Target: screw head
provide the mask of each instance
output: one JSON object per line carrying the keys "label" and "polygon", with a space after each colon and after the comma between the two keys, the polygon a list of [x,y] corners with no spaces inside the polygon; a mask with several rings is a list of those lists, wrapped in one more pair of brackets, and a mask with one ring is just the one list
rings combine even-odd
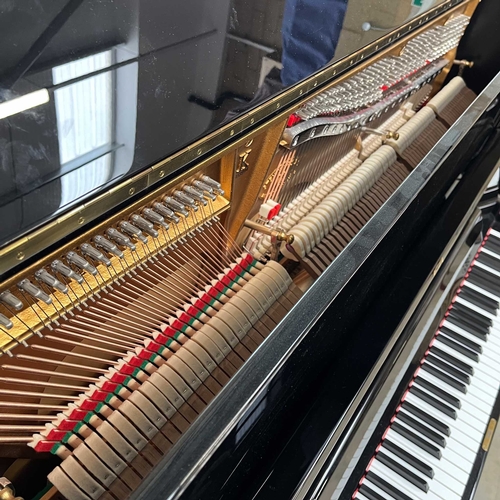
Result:
{"label": "screw head", "polygon": [[78,221],[78,225],[79,223],[80,225],[84,223],[85,221],[84,217],[79,217]]}
{"label": "screw head", "polygon": [[162,169],[159,173],[159,177],[162,178],[165,176],[165,173]]}
{"label": "screw head", "polygon": [[134,187],[131,187],[129,190],[129,195],[133,195],[135,192],[136,191]]}
{"label": "screw head", "polygon": [[234,134],[234,129],[230,130],[230,136],[233,136]]}
{"label": "screw head", "polygon": [[17,260],[23,260],[25,256],[25,254],[21,251],[19,251],[16,256]]}
{"label": "screw head", "polygon": [[201,155],[202,153],[202,149],[201,148],[197,150],[197,155]]}

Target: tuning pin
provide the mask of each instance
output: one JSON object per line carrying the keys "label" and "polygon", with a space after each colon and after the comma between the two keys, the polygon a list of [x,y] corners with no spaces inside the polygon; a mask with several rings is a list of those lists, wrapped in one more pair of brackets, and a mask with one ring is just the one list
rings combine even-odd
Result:
{"label": "tuning pin", "polygon": [[195,180],[194,182],[193,180],[193,186],[204,193],[204,196],[211,199],[212,201],[216,201],[216,196],[212,187],[205,183],[199,180]]}
{"label": "tuning pin", "polygon": [[96,247],[101,248],[107,252],[114,255],[120,259],[124,257],[123,252],[113,243],[102,236],[98,235],[93,238],[93,242],[95,243]]}
{"label": "tuning pin", "polygon": [[202,181],[212,187],[214,191],[215,192],[220,195],[224,195],[224,191],[220,183],[205,175],[204,174],[201,178]]}
{"label": "tuning pin", "polygon": [[167,207],[174,211],[174,212],[182,215],[186,218],[189,214],[184,205],[170,196],[165,196],[163,200]]}
{"label": "tuning pin", "polygon": [[95,261],[103,263],[105,266],[110,267],[111,263],[110,259],[101,252],[87,243],[83,243],[80,247],[82,253]]}
{"label": "tuning pin", "polygon": [[93,276],[97,275],[97,271],[96,267],[91,264],[86,260],[74,252],[72,250],[66,254],[66,259],[80,269],[84,270],[93,275]]}
{"label": "tuning pin", "polygon": [[136,247],[127,236],[124,235],[114,228],[110,228],[106,230],[107,236],[113,241],[115,241],[118,245],[129,248],[131,251],[135,251]]}
{"label": "tuning pin", "polygon": [[194,211],[198,211],[198,206],[193,198],[180,191],[176,190],[173,194],[174,198],[185,206],[189,207],[190,208]]}
{"label": "tuning pin", "polygon": [[169,228],[169,224],[165,222],[164,217],[158,213],[149,208],[145,208],[142,213],[145,219],[146,219],[152,223],[163,227],[168,230]]}
{"label": "tuning pin", "polygon": [[142,231],[127,221],[122,221],[118,224],[122,230],[129,235],[145,244],[146,244],[148,240],[147,237],[142,234]]}
{"label": "tuning pin", "polygon": [[23,302],[15,296],[15,295],[8,291],[5,291],[0,294],[0,302],[2,302],[9,307],[17,311],[19,311],[23,309]]}
{"label": "tuning pin", "polygon": [[131,221],[140,229],[147,234],[153,237],[153,238],[157,238],[158,237],[158,233],[159,232],[154,229],[154,225],[150,222],[149,222],[142,217],[138,215],[135,214],[131,216]]}
{"label": "tuning pin", "polygon": [[66,277],[75,281],[79,284],[83,283],[84,279],[81,275],[72,270],[69,266],[65,265],[62,261],[58,260],[54,260],[51,264],[52,270],[56,272],[61,274],[62,276]]}
{"label": "tuning pin", "polygon": [[11,329],[13,326],[13,324],[11,320],[7,317],[1,313],[0,314],[0,326],[2,326],[6,328],[7,329]]}
{"label": "tuning pin", "polygon": [[20,289],[27,293],[34,298],[43,302],[48,305],[52,304],[52,300],[50,296],[37,287],[27,279],[22,279],[17,285]]}
{"label": "tuning pin", "polygon": [[41,269],[35,272],[35,278],[39,281],[46,284],[51,287],[60,292],[66,294],[68,293],[68,289],[66,285],[53,276],[44,269]]}
{"label": "tuning pin", "polygon": [[189,196],[198,202],[206,206],[208,203],[205,198],[204,192],[199,190],[192,186],[185,186],[184,185],[183,190]]}
{"label": "tuning pin", "polygon": [[153,208],[160,214],[164,217],[173,222],[177,225],[180,221],[180,218],[177,216],[173,210],[161,203],[157,202],[153,203]]}

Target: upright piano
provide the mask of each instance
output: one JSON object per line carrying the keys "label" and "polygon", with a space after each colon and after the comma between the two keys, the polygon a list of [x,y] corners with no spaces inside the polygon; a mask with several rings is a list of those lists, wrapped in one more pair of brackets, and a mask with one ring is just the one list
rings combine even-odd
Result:
{"label": "upright piano", "polygon": [[0,143],[0,498],[119,500],[126,499],[460,500],[474,497],[500,412],[500,226],[498,199],[500,143],[499,3],[494,0],[230,0],[171,2],[147,0],[0,2]]}

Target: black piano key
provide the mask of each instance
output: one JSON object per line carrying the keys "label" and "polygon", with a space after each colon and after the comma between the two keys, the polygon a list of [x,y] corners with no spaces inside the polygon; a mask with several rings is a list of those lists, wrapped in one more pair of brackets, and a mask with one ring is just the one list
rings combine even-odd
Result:
{"label": "black piano key", "polygon": [[499,302],[487,297],[473,289],[465,286],[460,291],[459,297],[462,297],[469,302],[479,307],[492,314],[496,314],[500,306]]}
{"label": "black piano key", "polygon": [[444,449],[446,446],[446,440],[441,434],[437,433],[431,429],[419,422],[409,415],[403,412],[399,412],[397,415],[396,421],[405,423],[413,430],[417,433],[420,434],[429,439]]}
{"label": "black piano key", "polygon": [[490,233],[487,240],[486,241],[486,245],[491,243],[492,244],[493,244],[499,248],[499,252],[494,252],[496,253],[500,253],[500,238],[496,237],[495,235]]}
{"label": "black piano key", "polygon": [[438,340],[450,347],[452,349],[467,357],[475,362],[479,363],[479,357],[478,353],[473,351],[467,347],[445,335],[438,335]]}
{"label": "black piano key", "polygon": [[358,491],[370,500],[387,500],[367,486],[363,484],[362,484],[359,489]]}
{"label": "black piano key", "polygon": [[456,420],[457,416],[456,410],[450,407],[446,404],[429,394],[415,386],[411,386],[410,392],[444,414],[455,420]]}
{"label": "black piano key", "polygon": [[385,480],[380,477],[372,471],[369,471],[366,476],[369,481],[376,485],[379,488],[397,500],[413,500],[409,496],[402,492]]}
{"label": "black piano key", "polygon": [[436,431],[440,432],[446,436],[451,436],[451,430],[447,424],[437,419],[433,416],[429,414],[407,401],[404,401],[403,405],[402,405],[405,410],[424,421],[430,426],[436,430]]}
{"label": "black piano key", "polygon": [[480,276],[486,281],[492,284],[493,287],[499,287],[500,289],[500,283],[496,282],[498,277],[492,272],[482,267],[478,266],[474,266],[473,268],[472,266],[471,272]]}
{"label": "black piano key", "polygon": [[403,460],[408,464],[419,471],[425,476],[431,479],[434,477],[434,469],[429,465],[415,457],[410,453],[405,450],[387,439],[383,443],[381,449],[390,451],[394,455]]}
{"label": "black piano key", "polygon": [[469,306],[460,302],[456,301],[450,311],[450,315],[452,311],[458,317],[462,318],[466,322],[475,325],[484,329],[487,329],[492,326],[493,323],[491,319],[486,316],[475,310]]}
{"label": "black piano key", "polygon": [[482,280],[484,289],[490,291],[496,295],[500,295],[500,282],[498,279],[498,277],[489,272],[484,269],[477,266],[474,266],[470,272],[468,280],[473,277]]}
{"label": "black piano key", "polygon": [[445,335],[459,343],[475,353],[480,354],[483,352],[482,346],[477,343],[450,329],[446,327],[442,327],[440,330],[441,335],[438,338],[442,340],[442,335]]}
{"label": "black piano key", "polygon": [[468,305],[464,304],[460,302],[456,301],[453,306],[450,312],[454,311],[456,315],[462,318],[466,321],[473,324],[473,325],[477,325],[485,329],[487,329],[492,326],[493,323],[491,319],[480,312],[476,311]]}
{"label": "black piano key", "polygon": [[493,269],[498,272],[500,272],[500,259],[497,258],[483,252],[482,251],[479,255],[477,260],[487,266]]}
{"label": "black piano key", "polygon": [[495,255],[499,255],[500,251],[500,246],[495,242],[490,239],[487,239],[489,240],[485,243],[484,248],[488,249],[489,251],[494,253]]}
{"label": "black piano key", "polygon": [[415,380],[417,384],[424,388],[429,392],[430,392],[439,399],[444,401],[457,409],[461,409],[461,404],[460,400],[451,394],[446,392],[434,384],[423,378],[419,376]]}
{"label": "black piano key", "polygon": [[390,469],[395,473],[402,477],[415,486],[419,489],[427,493],[429,489],[428,483],[423,479],[409,470],[405,467],[394,460],[390,457],[386,455],[382,452],[379,452],[376,457],[376,460],[383,464]]}
{"label": "black piano key", "polygon": [[442,455],[440,449],[431,443],[420,437],[420,436],[401,425],[396,421],[391,425],[391,429],[416,445],[420,448],[436,458],[440,460]]}
{"label": "black piano key", "polygon": [[486,341],[488,337],[489,331],[489,327],[484,327],[480,325],[476,325],[465,319],[460,315],[458,311],[454,311],[449,314],[445,319],[454,325],[459,327],[481,340]]}
{"label": "black piano key", "polygon": [[484,246],[489,250],[495,254],[500,254],[500,244],[498,238],[496,238],[491,235],[490,235]]}
{"label": "black piano key", "polygon": [[386,449],[394,454],[420,472],[426,476],[432,479],[434,476],[434,471],[431,466],[428,465],[397,445],[387,439],[383,442],[382,449]]}
{"label": "black piano key", "polygon": [[[439,358],[440,358],[450,364],[457,369],[469,375],[474,375],[474,368],[471,366],[449,354],[438,347],[432,346],[431,353]],[[463,383],[469,383],[466,378]]]}
{"label": "black piano key", "polygon": [[[427,357],[427,362],[422,365],[422,369],[433,375],[445,383],[465,394],[467,393],[466,383],[465,385],[462,381],[456,379],[449,374],[453,371],[452,367],[441,361],[436,359],[432,358],[432,364]],[[443,366],[444,371],[440,371],[442,370],[435,367],[439,364]]]}
{"label": "black piano key", "polygon": [[478,273],[473,273],[472,270],[469,275],[468,280],[469,282],[486,291],[489,291],[495,295],[499,295],[500,297],[500,292],[494,290],[494,289],[489,281],[485,279],[482,275]]}

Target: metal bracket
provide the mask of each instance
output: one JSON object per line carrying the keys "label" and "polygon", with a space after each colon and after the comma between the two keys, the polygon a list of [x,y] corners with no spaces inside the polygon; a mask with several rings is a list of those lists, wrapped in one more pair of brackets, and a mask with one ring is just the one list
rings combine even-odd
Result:
{"label": "metal bracket", "polygon": [[361,127],[355,143],[354,149],[359,152],[358,157],[360,159],[363,161],[367,159],[369,155],[365,155],[363,152],[363,134],[372,134],[377,135],[383,137],[383,142],[389,139],[393,139],[397,140],[399,137],[399,133],[390,130],[382,131],[377,129],[373,129],[368,127]]}

